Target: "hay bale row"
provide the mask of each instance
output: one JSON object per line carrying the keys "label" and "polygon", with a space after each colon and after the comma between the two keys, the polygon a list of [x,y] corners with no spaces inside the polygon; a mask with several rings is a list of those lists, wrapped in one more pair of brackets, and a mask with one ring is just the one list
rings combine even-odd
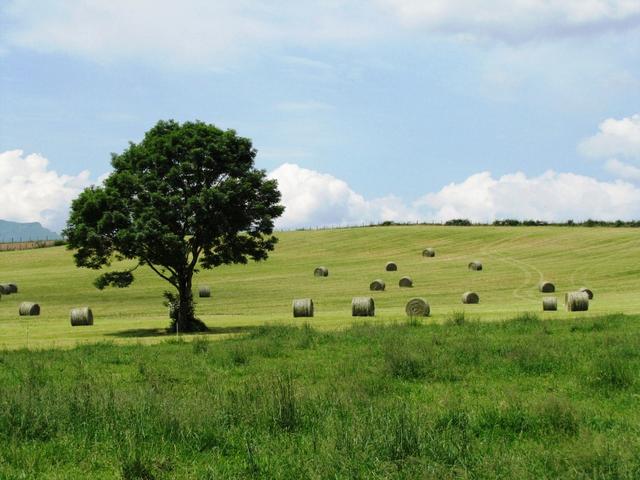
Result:
{"label": "hay bale row", "polygon": [[434,249],[429,247],[423,250],[422,255],[424,257],[435,257],[435,251]]}
{"label": "hay bale row", "polygon": [[477,261],[473,261],[468,264],[468,269],[474,271],[482,271],[483,269],[483,267],[482,262],[475,260]]}
{"label": "hay bale row", "polygon": [[569,292],[565,294],[565,304],[567,311],[573,312],[574,311],[587,311],[589,306],[589,297],[588,292],[578,291],[576,292]]}
{"label": "hay bale row", "polygon": [[328,268],[323,266],[320,266],[314,269],[314,276],[317,277],[327,277],[329,273],[328,270]]}
{"label": "hay bale row", "polygon": [[352,316],[375,316],[375,304],[373,298],[369,297],[354,297],[352,300]]}
{"label": "hay bale row", "polygon": [[93,317],[92,310],[88,307],[73,308],[70,313],[70,321],[72,326],[86,326],[93,325]]}
{"label": "hay bale row", "polygon": [[[369,288],[372,291],[384,291],[386,287],[385,282],[381,279],[377,279],[370,283]],[[399,287],[406,288],[413,287],[413,282],[411,278],[406,276],[399,279]]]}
{"label": "hay bale row", "polygon": [[22,302],[19,306],[19,316],[38,316],[40,313],[40,308],[39,304],[31,302]]}
{"label": "hay bale row", "polygon": [[421,298],[412,298],[407,302],[405,309],[407,315],[411,317],[424,317],[430,315],[430,307],[428,303],[425,299]]}
{"label": "hay bale row", "polygon": [[462,296],[462,303],[465,304],[478,304],[479,302],[479,296],[477,293],[468,291],[469,292],[465,292]]}
{"label": "hay bale row", "polygon": [[[373,298],[369,297],[354,297],[352,300],[352,316],[375,316],[375,304]],[[408,316],[414,317],[430,315],[430,307],[427,301],[422,298],[412,298],[406,305],[405,310]],[[294,299],[292,303],[293,315],[294,318],[301,317],[314,317],[314,305],[312,299],[308,298],[302,299]]]}
{"label": "hay bale row", "polygon": [[302,299],[294,299],[292,304],[293,312],[294,317],[314,317],[314,305],[312,299],[308,298],[304,298]]}
{"label": "hay bale row", "polygon": [[199,297],[202,298],[207,298],[211,296],[211,291],[210,287],[206,285],[203,285],[199,287]]}
{"label": "hay bale row", "polygon": [[[70,311],[70,322],[72,326],[89,325],[93,325],[93,317],[92,310],[88,307],[83,307],[79,308],[75,308]],[[22,302],[19,306],[18,312],[20,316],[39,316],[41,312],[40,304],[33,302]]]}
{"label": "hay bale row", "polygon": [[540,292],[545,293],[551,293],[555,292],[555,285],[552,283],[547,281],[543,281],[539,283],[538,287]]}
{"label": "hay bale row", "polygon": [[557,298],[553,296],[554,297],[550,296],[546,297],[543,297],[542,301],[543,307],[543,311],[557,311]]}

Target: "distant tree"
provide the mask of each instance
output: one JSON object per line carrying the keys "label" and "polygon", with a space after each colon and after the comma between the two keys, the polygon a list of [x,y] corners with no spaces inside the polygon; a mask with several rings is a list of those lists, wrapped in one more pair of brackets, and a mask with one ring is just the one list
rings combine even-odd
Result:
{"label": "distant tree", "polygon": [[277,241],[273,235],[274,219],[283,213],[276,181],[267,179],[265,172],[254,168],[255,151],[249,139],[237,136],[234,130],[225,131],[199,121],[180,124],[172,120],[158,122],[138,145],[133,143],[120,155],[112,154],[113,171],[101,186],[87,188],[73,201],[65,232],[69,249],[75,249],[74,259],[77,266],[98,269],[110,265],[113,260],[134,259],[137,264],[129,270],[105,272],[95,280],[96,287],[102,289],[109,285],[120,287],[129,286],[133,280],[133,270],[144,264],[175,288],[176,293],[165,292],[173,313],[170,330],[187,332],[202,331],[208,328],[195,316],[192,292],[192,279],[199,266],[206,269],[229,263],[247,263],[248,259],[265,260]]}
{"label": "distant tree", "polygon": [[450,226],[471,226],[472,224],[470,220],[466,219],[450,219],[445,222],[445,225]]}
{"label": "distant tree", "polygon": [[493,223],[494,226],[520,226],[521,224],[520,220],[514,219],[506,219],[502,220],[495,220]]}

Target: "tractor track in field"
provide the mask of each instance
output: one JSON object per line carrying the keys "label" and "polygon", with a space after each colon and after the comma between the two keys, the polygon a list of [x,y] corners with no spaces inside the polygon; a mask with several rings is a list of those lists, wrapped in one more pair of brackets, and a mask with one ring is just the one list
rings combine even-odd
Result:
{"label": "tractor track in field", "polygon": [[520,293],[524,290],[528,290],[532,283],[534,286],[536,282],[532,282],[535,273],[538,277],[540,282],[543,278],[543,274],[541,270],[534,266],[510,256],[508,256],[495,250],[495,246],[505,244],[503,243],[511,244],[527,236],[528,235],[521,235],[515,238],[503,239],[502,241],[483,248],[482,253],[490,258],[494,258],[498,261],[516,268],[523,274],[524,278],[520,285],[516,286],[512,291],[513,297],[524,300],[528,300],[535,299],[535,295],[531,293]]}
{"label": "tractor track in field", "polygon": [[[482,251],[483,254],[504,264],[510,265],[518,269],[522,273],[524,278],[521,284],[512,290],[512,294],[514,298],[526,300],[537,299],[531,288],[535,289],[536,283],[533,279],[534,275],[537,275],[539,281],[544,280],[544,272],[534,265],[504,254],[496,250],[495,246],[507,243],[514,243],[525,236],[521,236],[492,244],[486,247]],[[597,245],[592,245],[582,248],[574,250],[572,254],[582,255],[592,253],[598,253],[598,260],[595,262],[589,262],[582,267],[574,269],[569,278],[569,284],[574,285],[581,283],[587,285],[589,284],[589,278],[600,266],[608,264],[611,260],[617,258],[621,251],[631,246],[640,247],[640,241],[636,239],[631,239],[627,241],[617,244],[614,250],[608,252],[603,254],[601,246]],[[524,289],[529,293],[522,293]]]}

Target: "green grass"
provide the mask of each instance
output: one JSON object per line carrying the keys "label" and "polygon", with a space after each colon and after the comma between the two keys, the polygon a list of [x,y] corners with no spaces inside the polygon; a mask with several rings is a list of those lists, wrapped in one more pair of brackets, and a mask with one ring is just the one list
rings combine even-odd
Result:
{"label": "green grass", "polygon": [[[199,273],[196,282],[212,286],[212,298],[198,300],[197,313],[212,329],[210,334],[184,337],[166,336],[167,310],[162,304],[163,282],[144,269],[130,289],[97,291],[90,285],[97,272],[75,269],[69,252],[61,248],[0,253],[0,282],[17,282],[21,292],[0,299],[0,479],[212,479],[216,478],[313,479],[430,478],[640,479],[640,307],[639,242],[633,229],[444,227],[415,226],[284,233],[273,257],[265,263],[225,267]],[[537,284],[542,278],[555,282],[559,299],[565,291],[588,285],[596,294],[588,312],[542,312]],[[354,319],[350,316],[351,296],[372,295],[376,301],[376,318]],[[403,311],[407,299],[417,296],[429,299],[432,317],[408,319]],[[305,322],[291,317],[292,298],[313,297],[316,315]],[[91,305],[96,320],[93,327],[69,327],[70,308]],[[17,317],[20,301],[38,301],[43,309],[40,317]],[[480,305],[461,305],[460,295],[470,289],[480,293]],[[387,281],[386,292],[369,292],[368,284],[377,277]],[[472,273],[465,268],[471,259],[482,259],[485,271]],[[414,289],[400,289],[396,283],[404,274],[413,277]],[[313,277],[313,268],[326,264],[330,272],[327,278]],[[423,258],[420,251],[427,246],[436,247],[436,258]],[[383,271],[389,260],[398,262],[398,272]]]}
{"label": "green grass", "polygon": [[[292,322],[291,303],[293,298],[312,297],[315,305],[314,327],[322,330],[343,328],[351,324],[350,301],[353,296],[370,295],[376,299],[376,322],[404,321],[404,304],[412,296],[423,296],[430,302],[432,315],[428,322],[444,322],[456,311],[475,319],[498,320],[522,313],[541,311],[541,296],[536,285],[543,278],[556,284],[561,310],[563,293],[583,286],[589,286],[596,294],[588,313],[575,314],[584,317],[618,312],[640,314],[640,276],[637,271],[640,255],[638,233],[635,229],[548,227],[442,227],[404,226],[279,233],[280,243],[267,262],[222,267],[198,273],[194,285],[207,284],[212,287],[212,298],[198,299],[197,314],[214,330],[208,338],[222,338],[270,322]],[[91,284],[97,272],[74,268],[70,252],[61,247],[0,253],[0,280],[19,283],[20,294],[0,299],[0,348],[65,346],[105,340],[121,343],[156,342],[164,338],[163,330],[168,324],[167,308],[162,305],[162,292],[169,286],[148,270],[141,270],[131,288],[98,291]],[[70,308],[85,305],[92,307],[96,319],[93,328],[70,327],[68,317]],[[18,304],[25,300],[39,302],[42,308],[41,317],[18,318]],[[478,291],[481,304],[462,306],[459,296],[466,290]],[[380,277],[388,284],[386,292],[369,292],[369,282]],[[473,259],[483,260],[484,272],[469,272],[465,266]],[[414,288],[401,290],[396,282],[405,274],[414,280]],[[325,264],[330,272],[327,278],[313,277],[313,268]],[[543,318],[566,319],[571,315],[561,311],[544,314]],[[436,258],[422,258],[421,253],[426,246],[435,247]],[[398,272],[385,272],[386,261],[396,261],[399,267]]]}
{"label": "green grass", "polygon": [[319,331],[309,326],[263,326],[242,337],[218,342],[170,340],[151,346],[100,343],[69,349],[0,351],[0,478],[81,479],[335,478],[340,479],[402,478],[529,479],[637,479],[640,475],[640,381],[640,316],[614,315],[567,321],[550,321],[529,314],[498,322],[473,322],[458,315],[456,321],[430,325],[357,323],[341,331]]}

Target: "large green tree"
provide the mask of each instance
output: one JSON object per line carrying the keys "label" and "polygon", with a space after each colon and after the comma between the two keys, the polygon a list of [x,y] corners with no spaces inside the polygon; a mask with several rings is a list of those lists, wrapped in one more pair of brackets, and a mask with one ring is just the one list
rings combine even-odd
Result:
{"label": "large green tree", "polygon": [[159,121],[137,145],[133,143],[121,154],[112,154],[113,171],[100,186],[87,187],[73,202],[65,231],[69,247],[75,250],[74,257],[77,266],[98,269],[110,265],[114,260],[135,259],[136,267],[122,271],[109,271],[96,278],[95,284],[99,289],[109,285],[123,287],[131,285],[135,268],[144,264],[175,288],[175,292],[165,292],[173,311],[170,329],[184,332],[205,330],[206,326],[195,317],[192,290],[192,278],[198,268],[211,268],[228,263],[247,263],[248,259],[265,260],[277,241],[273,235],[274,219],[283,213],[276,181],[267,179],[265,172],[254,167],[255,150],[249,139],[238,136],[233,130],[223,131],[212,125],[200,122]]}

